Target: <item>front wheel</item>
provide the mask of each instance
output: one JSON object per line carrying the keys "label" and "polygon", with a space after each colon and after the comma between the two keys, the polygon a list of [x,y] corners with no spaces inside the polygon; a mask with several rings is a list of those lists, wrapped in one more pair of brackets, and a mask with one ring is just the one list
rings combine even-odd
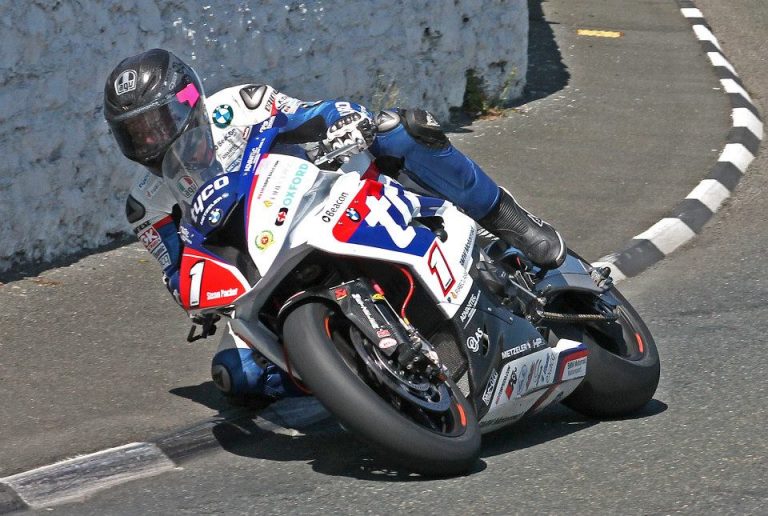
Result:
{"label": "front wheel", "polygon": [[386,458],[405,466],[411,471],[428,475],[452,475],[464,473],[473,467],[479,457],[481,436],[473,409],[455,385],[449,381],[435,389],[430,396],[448,395],[447,409],[441,412],[428,410],[409,394],[398,393],[376,381],[375,376],[366,370],[372,363],[361,360],[352,340],[361,336],[341,313],[322,303],[309,303],[297,307],[287,318],[284,325],[284,342],[290,362],[321,403],[341,421],[343,425],[384,452]]}
{"label": "front wheel", "polygon": [[641,318],[630,304],[614,287],[610,292],[619,302],[618,311],[619,317],[616,322],[588,325],[584,326],[584,341],[589,350],[586,377],[576,390],[563,401],[565,405],[585,415],[605,418],[625,416],[637,411],[652,399],[658,385],[660,374],[660,365],[658,352],[651,334]]}

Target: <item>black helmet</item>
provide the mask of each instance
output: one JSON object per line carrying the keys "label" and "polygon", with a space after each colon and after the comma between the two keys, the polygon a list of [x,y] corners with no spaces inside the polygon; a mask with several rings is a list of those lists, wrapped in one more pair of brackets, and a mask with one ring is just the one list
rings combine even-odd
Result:
{"label": "black helmet", "polygon": [[158,175],[163,157],[168,148],[181,133],[190,128],[206,123],[206,114],[202,84],[194,70],[172,53],[161,49],[154,49],[125,59],[112,72],[106,81],[104,93],[104,115],[123,154],[128,158],[147,166]]}

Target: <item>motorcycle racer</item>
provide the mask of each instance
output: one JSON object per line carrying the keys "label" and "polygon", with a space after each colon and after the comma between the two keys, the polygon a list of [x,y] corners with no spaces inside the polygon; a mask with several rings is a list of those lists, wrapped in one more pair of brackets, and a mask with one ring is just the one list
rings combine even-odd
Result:
{"label": "motorcycle racer", "polygon": [[[161,265],[166,286],[178,301],[179,267],[183,244],[178,233],[181,212],[170,190],[184,185],[167,185],[162,178],[161,165],[166,151],[180,134],[195,127],[209,126],[216,148],[216,157],[227,171],[239,166],[241,156],[235,141],[242,136],[239,127],[270,123],[280,116],[278,144],[322,144],[329,149],[337,149],[356,142],[364,143],[383,169],[402,170],[417,184],[449,200],[493,234],[520,250],[536,265],[543,268],[555,268],[563,262],[566,252],[564,241],[553,227],[522,208],[506,190],[502,189],[473,161],[452,146],[439,124],[431,114],[421,109],[391,109],[374,114],[361,105],[347,101],[306,102],[290,97],[265,84],[245,84],[225,88],[207,97],[195,71],[174,54],[162,49],[154,49],[125,59],[118,64],[107,78],[104,91],[104,116],[124,156],[147,167],[137,178],[126,201],[126,216],[138,238]],[[301,393],[284,372],[253,351],[228,328],[212,361],[212,376],[217,387],[233,401],[243,401],[255,396],[279,397]]]}

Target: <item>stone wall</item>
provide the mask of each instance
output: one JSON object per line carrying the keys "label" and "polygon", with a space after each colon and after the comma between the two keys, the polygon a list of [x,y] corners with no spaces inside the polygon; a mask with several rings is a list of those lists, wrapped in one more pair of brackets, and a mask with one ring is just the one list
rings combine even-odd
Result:
{"label": "stone wall", "polygon": [[121,58],[155,47],[168,48],[197,68],[207,91],[242,82],[263,81],[304,100],[344,97],[375,108],[394,105],[423,106],[445,119],[451,106],[461,106],[466,84],[465,75],[470,68],[483,78],[486,95],[506,101],[520,95],[525,81],[528,21],[526,0],[398,0],[232,1],[205,2],[197,0],[31,0],[4,0],[0,6],[0,188],[0,272],[22,262],[49,261],[73,252],[102,245],[125,233],[124,200],[136,166],[122,158],[105,125],[101,108],[104,79]]}

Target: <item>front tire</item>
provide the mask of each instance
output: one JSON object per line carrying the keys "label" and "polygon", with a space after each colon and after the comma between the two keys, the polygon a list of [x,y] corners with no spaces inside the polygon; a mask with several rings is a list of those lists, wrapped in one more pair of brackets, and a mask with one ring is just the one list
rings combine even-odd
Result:
{"label": "front tire", "polygon": [[469,403],[453,384],[448,385],[452,398],[449,411],[443,416],[447,422],[445,432],[440,432],[417,423],[416,419],[395,408],[393,402],[384,398],[363,380],[362,375],[351,366],[348,350],[343,356],[339,347],[343,347],[343,332],[329,330],[330,317],[344,318],[325,304],[309,303],[297,307],[287,318],[284,325],[284,342],[290,362],[319,401],[342,422],[344,426],[377,447],[389,461],[394,461],[414,472],[434,476],[463,474],[475,465],[479,457],[481,437],[474,411]]}

